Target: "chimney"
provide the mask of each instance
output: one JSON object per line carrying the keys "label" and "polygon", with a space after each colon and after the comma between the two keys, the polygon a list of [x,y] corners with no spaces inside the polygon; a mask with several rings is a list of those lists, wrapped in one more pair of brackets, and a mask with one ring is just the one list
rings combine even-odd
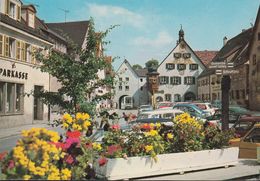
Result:
{"label": "chimney", "polygon": [[225,46],[228,40],[226,36],[223,38],[223,46]]}

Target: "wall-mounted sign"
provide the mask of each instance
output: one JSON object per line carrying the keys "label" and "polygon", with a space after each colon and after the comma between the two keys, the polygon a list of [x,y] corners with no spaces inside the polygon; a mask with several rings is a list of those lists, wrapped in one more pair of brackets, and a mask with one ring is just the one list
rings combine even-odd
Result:
{"label": "wall-mounted sign", "polygon": [[14,78],[23,79],[27,80],[28,78],[28,73],[23,72],[19,71],[13,70],[8,69],[0,68],[0,78],[1,76],[3,77],[7,77]]}

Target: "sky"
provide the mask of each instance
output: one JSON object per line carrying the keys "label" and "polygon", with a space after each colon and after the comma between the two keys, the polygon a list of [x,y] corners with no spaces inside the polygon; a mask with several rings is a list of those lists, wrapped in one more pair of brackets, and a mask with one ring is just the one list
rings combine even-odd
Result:
{"label": "sky", "polygon": [[66,15],[66,21],[76,21],[89,20],[90,16],[94,19],[96,31],[103,31],[113,25],[119,25],[110,32],[106,38],[111,43],[105,47],[106,49],[105,54],[117,57],[113,64],[115,71],[120,66],[124,59],[127,59],[131,65],[138,64],[143,67],[148,60],[153,59],[157,59],[160,63],[176,45],[181,24],[185,34],[185,40],[190,45],[193,50],[219,50],[223,45],[223,37],[231,38],[242,32],[242,29],[249,29],[255,22],[260,0],[22,0],[24,4],[35,4],[37,11],[37,16],[47,22],[65,22],[65,16],[64,9],[69,11]]}

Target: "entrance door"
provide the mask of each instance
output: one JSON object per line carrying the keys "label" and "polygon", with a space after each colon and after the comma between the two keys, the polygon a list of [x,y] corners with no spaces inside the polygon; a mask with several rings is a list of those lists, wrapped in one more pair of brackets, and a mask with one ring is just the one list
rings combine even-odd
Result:
{"label": "entrance door", "polygon": [[[34,120],[43,120],[43,107],[44,109],[43,103],[41,99],[35,96],[34,99]],[[39,91],[43,90],[43,86],[34,86],[34,92],[37,96],[37,92],[41,92]]]}
{"label": "entrance door", "polygon": [[195,94],[192,92],[187,92],[184,96],[184,101],[194,101],[196,98]]}

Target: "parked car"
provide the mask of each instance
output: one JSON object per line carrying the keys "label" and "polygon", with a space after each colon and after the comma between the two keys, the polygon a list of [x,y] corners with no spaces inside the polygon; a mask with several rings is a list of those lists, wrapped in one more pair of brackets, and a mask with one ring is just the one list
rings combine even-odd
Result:
{"label": "parked car", "polygon": [[172,102],[161,102],[157,103],[157,107],[156,105],[157,109],[167,108],[170,108],[175,104]]}
{"label": "parked car", "polygon": [[[229,108],[229,121],[230,123],[234,123],[238,121],[240,117],[247,116],[260,116],[260,113],[258,112],[251,111],[245,108],[241,107],[237,105],[230,105]],[[210,116],[205,119],[209,120],[219,120],[221,121],[222,114],[222,110],[220,109],[219,109],[215,111],[214,115]]]}
{"label": "parked car", "polygon": [[256,159],[257,157],[257,147],[260,147],[260,124],[255,124],[254,127],[249,130],[244,136],[245,137],[232,139],[230,141],[230,146],[239,147],[239,158],[243,158]]}
{"label": "parked car", "polygon": [[143,124],[148,123],[148,124],[152,123],[156,124],[154,123],[159,123],[163,124],[167,126],[172,126],[173,124],[172,119],[170,118],[144,118],[142,119],[138,119],[129,123],[130,127],[131,127],[137,124]]}
{"label": "parked car", "polygon": [[215,108],[210,104],[212,103],[201,103],[195,102],[197,103],[191,103],[193,104],[200,108],[201,109],[205,112],[207,112],[211,114],[211,115],[215,115],[214,114],[216,110],[216,108]]}
{"label": "parked car", "polygon": [[236,134],[240,137],[243,137],[255,124],[259,124],[260,122],[260,116],[248,116],[244,117],[241,117],[232,127],[232,129],[234,129]]}
{"label": "parked car", "polygon": [[174,106],[173,105],[173,109],[176,109],[181,110],[188,113],[193,117],[195,117],[199,119],[201,119],[205,121],[206,120],[205,118],[211,115],[210,114],[210,113],[205,112],[195,105],[193,104],[189,104],[185,103],[187,104],[178,104]]}
{"label": "parked car", "polygon": [[145,119],[150,118],[160,118],[169,119],[173,119],[178,115],[182,114],[183,112],[184,111],[174,109],[170,108],[172,109],[159,109],[147,112],[145,112],[141,114],[137,117],[137,120]]}
{"label": "parked car", "polygon": [[148,111],[152,111],[153,109],[154,108],[150,105],[141,105],[138,109],[138,114]]}

